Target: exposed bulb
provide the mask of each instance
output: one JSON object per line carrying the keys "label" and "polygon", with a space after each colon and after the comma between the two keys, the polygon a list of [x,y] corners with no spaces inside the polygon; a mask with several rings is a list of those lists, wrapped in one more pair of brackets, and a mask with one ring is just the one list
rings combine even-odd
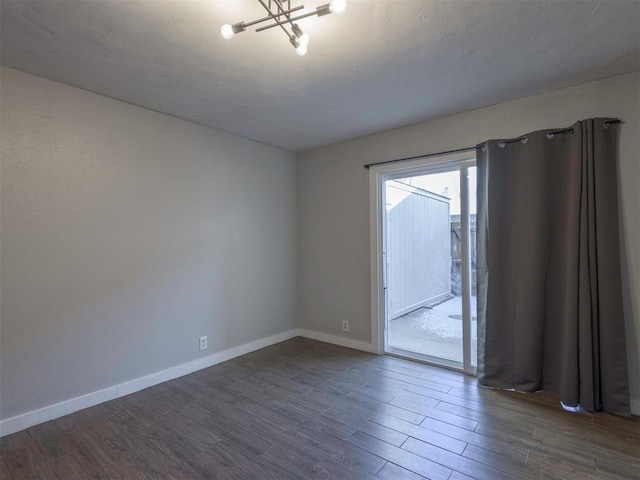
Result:
{"label": "exposed bulb", "polygon": [[309,35],[307,33],[303,33],[302,35],[298,37],[298,42],[303,46],[308,46],[310,39]]}
{"label": "exposed bulb", "polygon": [[295,41],[294,46],[296,47],[299,45],[308,45],[310,40],[310,39],[309,35],[304,32],[303,31],[299,26],[298,24],[293,24],[292,29],[293,32],[295,36]]}
{"label": "exposed bulb", "polygon": [[295,49],[297,55],[302,56],[306,55],[308,49],[307,45],[301,44]]}
{"label": "exposed bulb", "polygon": [[330,9],[332,13],[340,14],[343,13],[346,9],[346,0],[332,0],[330,4]]}
{"label": "exposed bulb", "polygon": [[233,28],[230,24],[225,24],[221,27],[220,31],[223,38],[227,39],[231,39],[234,35],[235,34]]}

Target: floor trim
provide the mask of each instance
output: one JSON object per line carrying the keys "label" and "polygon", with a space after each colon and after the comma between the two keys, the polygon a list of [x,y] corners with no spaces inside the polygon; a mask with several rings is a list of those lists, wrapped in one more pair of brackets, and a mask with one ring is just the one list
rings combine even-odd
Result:
{"label": "floor trim", "polygon": [[38,424],[61,417],[92,406],[127,395],[194,372],[292,338],[299,336],[358,350],[376,353],[372,344],[339,336],[303,329],[293,329],[241,345],[204,357],[100,390],[66,400],[61,402],[5,419],[0,421],[0,437],[15,433]]}
{"label": "floor trim", "polygon": [[61,402],[5,419],[0,421],[0,437],[8,435],[47,421],[120,397],[139,391],[144,389],[194,372],[289,339],[299,336],[303,336],[298,329],[292,329],[287,331],[244,344],[157,372],[97,391],[69,399]]}
{"label": "floor trim", "polygon": [[305,329],[298,329],[298,336],[336,345],[363,351],[377,354],[375,346],[371,343],[370,343],[341,336],[324,333]]}
{"label": "floor trim", "polygon": [[[298,336],[371,353],[377,353],[374,344],[339,336],[305,329],[292,329],[287,331],[241,345],[195,360],[113,386],[9,418],[0,421],[0,437],[15,433],[38,424],[61,417],[92,406],[139,391],[144,389],[197,371]],[[631,410],[633,414],[640,415],[640,401],[631,399]]]}

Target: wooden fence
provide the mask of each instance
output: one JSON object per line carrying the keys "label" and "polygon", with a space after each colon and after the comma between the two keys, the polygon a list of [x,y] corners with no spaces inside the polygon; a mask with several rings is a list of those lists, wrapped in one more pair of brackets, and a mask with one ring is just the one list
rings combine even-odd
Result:
{"label": "wooden fence", "polygon": [[[462,295],[462,288],[461,277],[462,273],[461,244],[461,224],[460,215],[451,215],[451,293],[456,296]],[[472,283],[472,296],[477,296],[476,265],[476,241],[477,237],[476,230],[476,214],[470,216],[471,255]]]}

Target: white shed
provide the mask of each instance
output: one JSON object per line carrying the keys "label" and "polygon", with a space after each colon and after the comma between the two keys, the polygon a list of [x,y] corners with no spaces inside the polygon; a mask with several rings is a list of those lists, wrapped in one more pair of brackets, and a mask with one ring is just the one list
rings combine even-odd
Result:
{"label": "white shed", "polygon": [[386,247],[387,269],[387,285],[389,321],[424,306],[437,303],[451,297],[451,247],[450,198],[393,180],[386,182],[387,224]]}

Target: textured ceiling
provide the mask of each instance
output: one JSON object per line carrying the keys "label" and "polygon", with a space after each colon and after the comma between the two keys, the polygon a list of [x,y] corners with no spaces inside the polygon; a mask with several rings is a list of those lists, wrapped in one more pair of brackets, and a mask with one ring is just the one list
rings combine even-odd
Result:
{"label": "textured ceiling", "polygon": [[[251,30],[225,41],[219,34],[220,24],[257,19],[265,12],[256,0],[181,0],[177,1],[51,0],[38,2],[1,0],[1,61],[4,65],[286,149],[297,151],[544,91],[640,69],[640,1],[502,0],[495,1],[427,0],[348,0],[347,12],[299,22],[312,37],[307,57],[298,57],[282,32],[275,28],[258,34]],[[329,0],[305,0],[308,10]]]}

